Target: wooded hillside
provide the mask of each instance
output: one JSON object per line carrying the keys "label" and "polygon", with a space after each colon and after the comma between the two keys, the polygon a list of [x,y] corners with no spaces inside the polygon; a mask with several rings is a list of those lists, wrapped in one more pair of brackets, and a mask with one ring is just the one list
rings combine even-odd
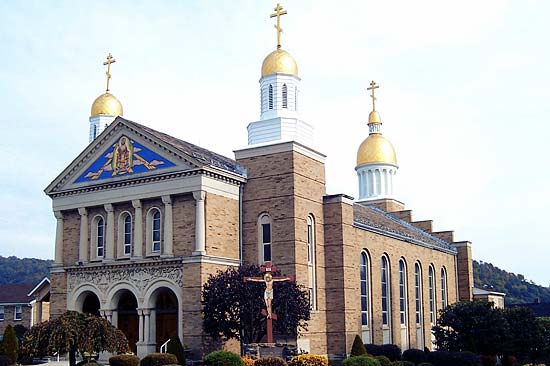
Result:
{"label": "wooded hillside", "polygon": [[6,257],[0,256],[0,284],[32,283],[37,284],[44,277],[48,275],[49,271],[49,267],[53,261],[51,260],[45,260],[33,258],[25,258],[21,259],[14,256]]}

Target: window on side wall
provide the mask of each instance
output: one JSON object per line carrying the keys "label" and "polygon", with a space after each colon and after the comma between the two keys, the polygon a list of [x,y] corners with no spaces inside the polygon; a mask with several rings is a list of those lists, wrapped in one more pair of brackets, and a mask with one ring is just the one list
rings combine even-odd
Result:
{"label": "window on side wall", "polygon": [[0,321],[4,321],[4,306],[0,306]]}
{"label": "window on side wall", "polygon": [[21,320],[22,318],[22,305],[16,305],[14,311],[14,320]]}

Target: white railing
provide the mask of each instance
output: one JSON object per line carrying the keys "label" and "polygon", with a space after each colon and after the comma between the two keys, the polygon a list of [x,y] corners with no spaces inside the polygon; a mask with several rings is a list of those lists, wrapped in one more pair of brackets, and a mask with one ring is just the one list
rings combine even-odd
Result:
{"label": "white railing", "polygon": [[170,341],[170,339],[169,339],[160,346],[160,353],[166,353],[167,351],[167,346]]}

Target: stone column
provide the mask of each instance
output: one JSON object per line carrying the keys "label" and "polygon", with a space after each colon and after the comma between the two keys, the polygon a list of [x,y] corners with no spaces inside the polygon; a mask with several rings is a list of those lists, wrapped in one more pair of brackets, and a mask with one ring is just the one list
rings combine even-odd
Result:
{"label": "stone column", "polygon": [[106,236],[105,246],[106,244],[105,253],[105,260],[109,261],[114,259],[115,245],[115,225],[114,212],[114,208],[112,204],[104,204],[104,208],[107,213],[107,220],[105,232]]}
{"label": "stone column", "polygon": [[86,208],[79,208],[78,211],[80,215],[80,227],[79,250],[79,261],[84,263],[88,261],[88,238],[89,234],[88,219],[88,214]]}
{"label": "stone column", "polygon": [[55,249],[55,266],[63,266],[63,215],[61,211],[54,211],[54,215],[57,220],[56,230]]}
{"label": "stone column", "polygon": [[138,342],[140,343],[144,341],[144,320],[143,309],[137,309],[137,311],[139,319],[139,335]]}
{"label": "stone column", "polygon": [[162,201],[164,204],[164,227],[163,229],[164,239],[163,256],[173,256],[173,223],[172,206],[172,202],[171,198],[168,194],[167,196],[162,196]]}
{"label": "stone column", "polygon": [[205,244],[205,235],[206,237],[205,228],[205,191],[196,191],[192,193],[196,201],[196,208],[195,231],[195,251],[191,254],[196,255],[206,255]]}
{"label": "stone column", "polygon": [[139,258],[143,256],[143,218],[141,202],[140,200],[133,200],[132,204],[135,210],[134,215],[134,241],[133,246],[134,244],[133,253],[134,257]]}
{"label": "stone column", "polygon": [[146,343],[150,343],[150,318],[151,310],[149,309],[143,309],[142,312],[143,312],[144,320],[144,327],[143,332],[144,340],[142,340]]}

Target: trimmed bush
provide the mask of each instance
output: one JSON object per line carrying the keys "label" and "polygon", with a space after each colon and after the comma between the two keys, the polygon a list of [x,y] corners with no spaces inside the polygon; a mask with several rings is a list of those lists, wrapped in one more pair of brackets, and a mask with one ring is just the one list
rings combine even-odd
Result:
{"label": "trimmed bush", "polygon": [[12,363],[11,358],[5,355],[0,355],[0,366],[5,366],[12,365]]}
{"label": "trimmed bush", "polygon": [[383,355],[382,352],[382,346],[374,344],[366,344],[363,346],[365,346],[367,353],[368,354],[374,356]]}
{"label": "trimmed bush", "polygon": [[389,358],[385,356],[381,355],[377,356],[374,356],[374,358],[378,360],[381,365],[382,366],[390,366],[391,364],[391,362]]}
{"label": "trimmed bush", "polygon": [[171,364],[177,364],[178,362],[177,358],[175,355],[168,353],[152,353],[146,356],[140,361],[140,366],[163,366]]}
{"label": "trimmed bush", "polygon": [[407,361],[395,361],[391,363],[391,366],[415,366],[415,364],[411,362]]}
{"label": "trimmed bush", "polygon": [[379,361],[376,358],[365,355],[361,355],[363,356],[356,356],[348,358],[343,361],[343,366],[381,366]]}
{"label": "trimmed bush", "polygon": [[385,344],[381,346],[381,355],[383,355],[389,358],[391,362],[401,360],[401,355],[402,353],[400,347],[396,345],[392,344]]}
{"label": "trimmed bush", "polygon": [[328,366],[328,359],[324,356],[315,355],[307,354],[303,354],[292,357],[287,366]]}
{"label": "trimmed bush", "polygon": [[480,358],[481,364],[484,366],[495,366],[497,362],[497,357],[494,355],[481,355]]}
{"label": "trimmed bush", "polygon": [[265,357],[255,360],[254,365],[255,366],[287,366],[287,364],[285,360],[279,357],[275,357],[271,356],[269,357]]}
{"label": "trimmed bush", "polygon": [[167,345],[167,353],[169,353],[175,355],[178,361],[177,363],[180,365],[185,366],[186,364],[185,357],[184,348],[178,336],[171,337]]}
{"label": "trimmed bush", "polygon": [[367,354],[367,351],[364,344],[363,344],[362,340],[359,335],[356,335],[353,343],[350,356],[352,357]]}
{"label": "trimmed bush", "polygon": [[244,363],[240,356],[232,352],[219,350],[221,351],[215,351],[210,353],[204,357],[204,363],[208,366],[221,366],[219,365],[228,366],[244,366]]}
{"label": "trimmed bush", "polygon": [[429,353],[427,357],[429,362],[431,363],[435,366],[449,366],[454,365],[454,359],[451,353],[446,351],[434,351]]}
{"label": "trimmed bush", "polygon": [[11,360],[10,364],[16,364],[18,357],[18,343],[16,335],[14,328],[9,324],[4,331],[2,343],[0,348],[2,351],[1,353],[9,357]]}
{"label": "trimmed bush", "polygon": [[129,354],[121,354],[123,355],[118,355],[110,357],[109,360],[109,365],[112,366],[137,366],[140,364],[140,360],[137,356]]}
{"label": "trimmed bush", "polygon": [[479,356],[473,353],[468,351],[463,351],[465,352],[458,352],[453,354],[452,356],[454,360],[454,365],[459,366],[479,366],[480,364],[480,360]]}
{"label": "trimmed bush", "polygon": [[417,365],[421,363],[426,362],[427,358],[426,354],[423,350],[411,348],[412,349],[405,350],[402,355],[402,360],[411,362]]}
{"label": "trimmed bush", "polygon": [[245,355],[241,357],[242,361],[243,361],[245,366],[252,366],[254,365],[254,361],[249,355]]}
{"label": "trimmed bush", "polygon": [[420,363],[416,366],[433,366],[433,364],[428,362],[423,362],[421,363]]}

